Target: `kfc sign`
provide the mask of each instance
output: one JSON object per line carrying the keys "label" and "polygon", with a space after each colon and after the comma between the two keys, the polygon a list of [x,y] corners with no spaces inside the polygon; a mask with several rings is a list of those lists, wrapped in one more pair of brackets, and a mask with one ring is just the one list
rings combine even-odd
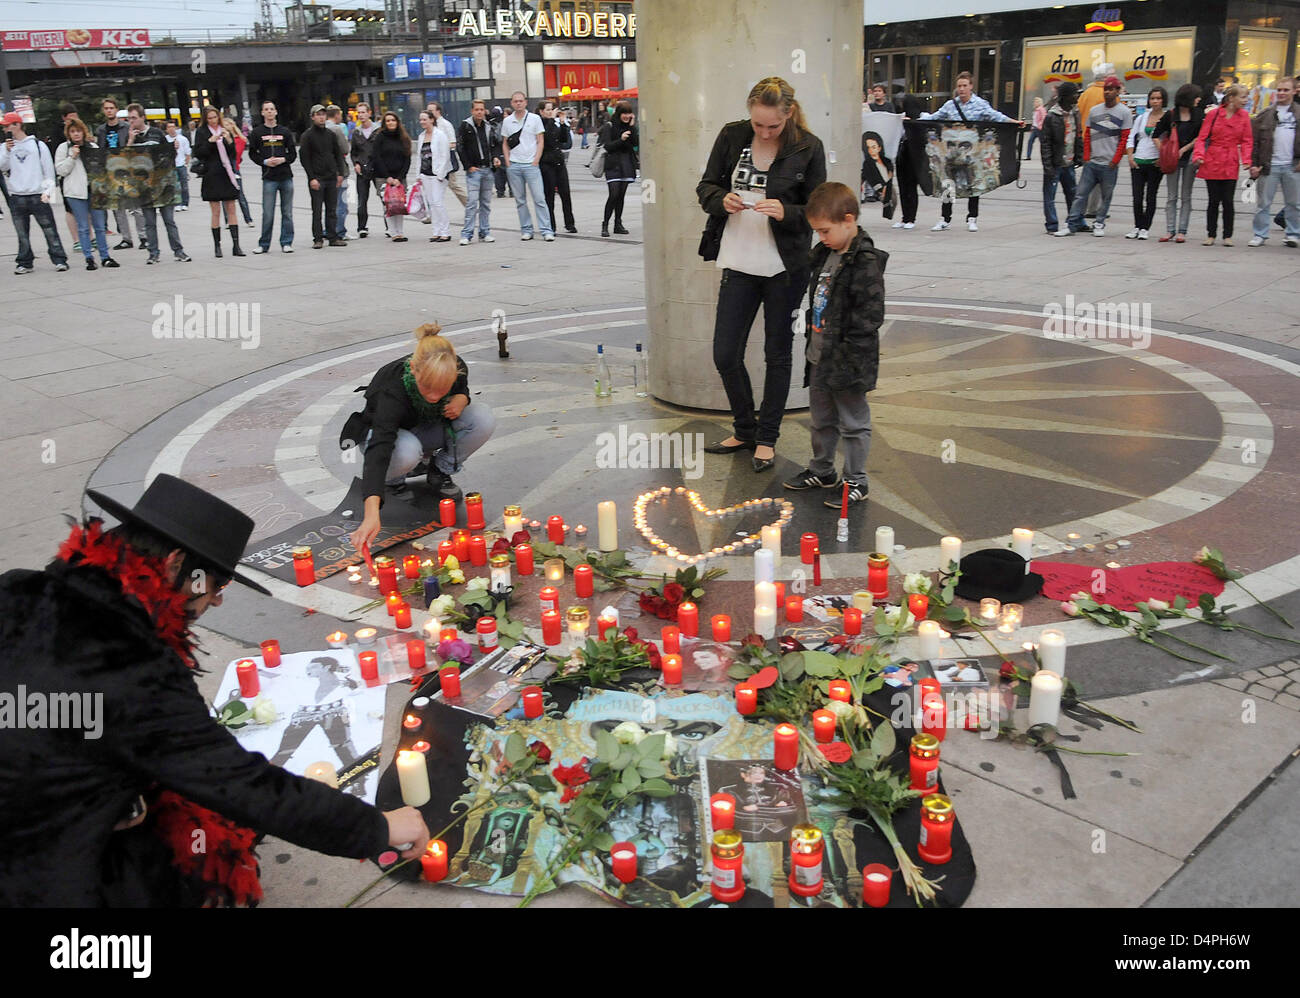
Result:
{"label": "kfc sign", "polygon": [[151,47],[148,29],[52,29],[32,31],[5,31],[2,36],[3,49],[7,51],[24,51],[98,48],[102,49],[125,48],[129,49]]}

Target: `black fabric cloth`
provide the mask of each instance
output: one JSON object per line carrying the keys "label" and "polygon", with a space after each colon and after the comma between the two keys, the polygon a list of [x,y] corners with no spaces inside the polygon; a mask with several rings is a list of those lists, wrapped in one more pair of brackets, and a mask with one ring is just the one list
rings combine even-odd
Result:
{"label": "black fabric cloth", "polygon": [[327,178],[337,186],[337,178],[346,175],[347,169],[338,140],[334,132],[322,125],[313,125],[304,132],[299,144],[299,158],[309,180],[323,180]]}
{"label": "black fabric cloth", "polygon": [[[253,129],[249,138],[248,152],[250,160],[261,167],[264,180],[278,180],[291,179],[292,175],[291,167],[297,158],[297,152],[294,134],[287,126],[280,124],[272,126],[262,124]],[[273,167],[264,165],[266,159],[284,157],[286,161]]]}
{"label": "black fabric cloth", "polygon": [[572,142],[568,126],[557,123],[554,118],[542,118],[545,140],[542,156],[539,165],[564,165],[564,150],[572,147]]}
{"label": "black fabric cloth", "polygon": [[[198,140],[193,147],[192,154],[206,165],[201,184],[201,199],[210,202],[237,201],[239,192],[231,181],[221,160],[217,145],[210,140],[211,132],[206,125],[199,128],[197,135]],[[225,146],[228,161],[238,177],[236,149],[235,143],[223,131],[221,139]]]}
{"label": "black fabric cloth", "polygon": [[[1040,157],[1045,173],[1056,174],[1063,166],[1079,166],[1083,161],[1083,139],[1077,108],[1071,108],[1068,112],[1058,105],[1047,111],[1040,133]],[[1074,132],[1072,148],[1067,150],[1065,146],[1065,119],[1067,115],[1073,116],[1074,124]]]}
{"label": "black fabric cloth", "polygon": [[[602,144],[606,151],[604,177],[607,181],[622,180],[635,181],[639,162],[636,150],[639,146],[639,132],[637,124],[628,125],[620,120],[613,120],[606,124],[602,131]],[[625,131],[631,133],[625,141],[622,136]]]}
{"label": "black fabric cloth", "polygon": [[[365,390],[365,408],[362,414],[362,424],[352,429],[351,440],[364,440],[366,431],[370,431],[372,435],[365,453],[363,477],[364,497],[377,496],[383,501],[386,477],[398,429],[413,429],[422,421],[406,391],[403,377],[405,364],[410,358],[409,354],[380,368]],[[468,369],[463,359],[457,356],[457,377],[447,394],[448,398],[459,393],[469,399]]]}
{"label": "black fabric cloth", "polygon": [[[821,316],[823,335],[821,360],[817,366],[816,379],[819,386],[833,392],[869,392],[876,388],[879,362],[879,330],[884,321],[885,301],[884,273],[888,259],[888,253],[876,248],[867,233],[859,227],[858,232],[844,252],[841,264],[831,281],[826,307]],[[831,250],[820,242],[812,250],[808,285],[810,302]],[[805,339],[810,340],[812,333],[812,312],[810,308],[805,315]],[[805,365],[804,387],[809,386],[813,373],[811,365]]]}
{"label": "black fabric cloth", "polygon": [[106,122],[99,125],[95,132],[95,141],[101,148],[114,149],[126,147],[128,134],[128,126],[125,121],[120,121],[111,126]]}
{"label": "black fabric cloth", "polygon": [[1150,230],[1157,208],[1157,192],[1164,175],[1157,164],[1142,164],[1130,170],[1131,178],[1135,228]]}
{"label": "black fabric cloth", "polygon": [[[566,164],[561,156],[559,163],[548,163],[544,154],[540,167],[547,206],[551,221],[552,231],[559,231],[555,214],[555,199],[558,192],[561,204],[565,227],[576,228],[573,211],[570,187]],[[611,187],[626,185],[611,185]],[[621,210],[619,216],[621,222]]]}
{"label": "black fabric cloth", "polygon": [[[1180,148],[1193,144],[1198,135],[1205,115],[1199,107],[1192,110],[1189,120],[1184,121],[1176,117],[1179,113],[1179,108],[1172,108],[1157,123],[1152,134],[1152,139],[1160,139],[1169,135],[1176,122],[1177,137]],[[1179,159],[1180,164],[1188,163],[1194,150],[1190,148]]]}
{"label": "black fabric cloth", "polygon": [[13,570],[0,577],[0,638],[7,651],[0,665],[0,688],[13,692],[20,683],[31,693],[102,693],[102,738],[86,739],[82,730],[0,726],[0,906],[86,906],[182,903],[166,851],[140,831],[113,832],[135,798],[156,788],[172,791],[237,823],[327,854],[360,858],[374,855],[387,846],[387,823],[378,809],[269,764],[262,755],[245,750],[228,731],[215,724],[187,666],[158,636],[145,610],[105,570],[55,561],[43,571]]}
{"label": "black fabric cloth", "polygon": [[337,230],[337,203],[338,187],[335,176],[316,181],[317,186],[309,188],[312,212],[312,224],[313,242],[319,242],[333,238]]}
{"label": "black fabric cloth", "polygon": [[463,167],[492,168],[492,160],[497,154],[493,152],[492,129],[486,118],[480,123],[475,123],[472,118],[461,122],[457,132],[457,152]]}
{"label": "black fabric cloth", "polygon": [[[781,146],[768,172],[767,196],[782,201],[785,217],[780,221],[769,219],[778,252],[788,272],[801,271],[806,267],[812,233],[803,212],[811,191],[826,180],[825,153],[820,139],[809,131],[796,141]],[[754,140],[753,129],[748,119],[729,123],[722,128],[714,144],[704,173],[696,189],[700,204],[709,217],[700,245],[700,255],[706,260],[717,260],[728,214],[722,204],[724,196],[732,191],[732,175],[743,150],[751,146]]]}
{"label": "black fabric cloth", "polygon": [[404,143],[399,132],[383,132],[377,139],[370,158],[371,173],[374,179],[379,180],[394,178],[404,183],[410,168],[411,151]]}
{"label": "black fabric cloth", "polygon": [[375,146],[381,131],[381,126],[376,122],[368,138],[359,127],[354,128],[350,140],[350,152],[354,165],[362,168],[361,176],[370,177],[369,164]]}

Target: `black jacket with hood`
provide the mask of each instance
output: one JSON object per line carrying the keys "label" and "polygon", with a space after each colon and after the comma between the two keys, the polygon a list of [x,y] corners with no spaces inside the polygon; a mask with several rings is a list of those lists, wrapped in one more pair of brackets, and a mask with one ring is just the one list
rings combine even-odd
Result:
{"label": "black jacket with hood", "polygon": [[[871,239],[859,226],[857,234],[845,249],[839,268],[831,279],[826,306],[821,317],[823,332],[821,360],[815,365],[805,365],[804,387],[812,385],[833,392],[870,392],[876,387],[879,362],[879,330],[884,321],[885,305],[884,273],[888,258],[887,252],[875,248]],[[819,242],[810,255],[809,296],[810,303],[831,250]],[[810,307],[805,314],[805,339],[810,341],[812,333],[812,313]]]}

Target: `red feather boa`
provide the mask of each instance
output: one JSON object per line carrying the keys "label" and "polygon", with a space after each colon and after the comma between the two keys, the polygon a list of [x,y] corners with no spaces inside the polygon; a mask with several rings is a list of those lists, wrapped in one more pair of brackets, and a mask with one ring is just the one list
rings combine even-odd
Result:
{"label": "red feather boa", "polygon": [[[209,906],[255,906],[263,898],[255,849],[257,834],[168,790],[157,790],[151,797],[148,820],[155,834],[170,848],[177,871],[200,884]],[[114,536],[104,534],[102,521],[92,517],[84,526],[74,524],[67,540],[59,547],[58,558],[71,564],[100,568],[114,577],[124,593],[138,601],[150,617],[159,638],[191,669],[197,668],[195,644],[186,610],[187,594],[167,579],[163,558],[142,555]]]}

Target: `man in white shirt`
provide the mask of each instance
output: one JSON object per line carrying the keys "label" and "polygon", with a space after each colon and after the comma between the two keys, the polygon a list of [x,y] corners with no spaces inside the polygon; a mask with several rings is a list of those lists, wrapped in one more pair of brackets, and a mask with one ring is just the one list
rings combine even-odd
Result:
{"label": "man in white shirt", "polygon": [[521,241],[533,240],[534,225],[527,203],[531,195],[538,226],[545,241],[551,242],[555,239],[545,201],[544,188],[539,164],[544,146],[544,127],[540,116],[527,111],[527,96],[516,90],[511,99],[513,113],[505,117],[501,127],[503,156],[507,169],[507,178],[515,199],[521,227]]}
{"label": "man in white shirt", "polygon": [[33,272],[34,255],[30,239],[30,221],[35,218],[45,237],[51,261],[57,271],[64,272],[69,269],[66,255],[59,236],[55,219],[49,203],[55,189],[56,176],[52,157],[48,147],[33,136],[26,135],[20,114],[9,111],[0,122],[5,130],[5,142],[0,148],[0,172],[6,174],[11,214],[18,238],[15,275],[23,275]]}
{"label": "man in white shirt", "polygon": [[191,160],[192,148],[190,143],[180,131],[175,121],[168,119],[166,126],[166,134],[169,142],[174,145],[176,150],[175,165],[178,184],[182,198],[182,204],[176,209],[180,211],[188,211],[189,199],[189,188],[188,167]]}
{"label": "man in white shirt", "polygon": [[453,154],[453,164],[459,166],[448,176],[448,186],[458,199],[463,207],[467,206],[468,194],[465,182],[463,178],[463,168],[459,163],[459,158],[456,154],[457,144],[457,128],[445,118],[441,104],[437,101],[429,102],[428,109],[434,113],[435,126],[448,140],[450,149]]}
{"label": "man in white shirt", "polygon": [[1297,82],[1295,78],[1283,78],[1276,82],[1275,103],[1252,119],[1253,139],[1250,175],[1253,180],[1262,177],[1253,227],[1254,231],[1248,246],[1259,247],[1267,240],[1273,199],[1280,187],[1283,193],[1284,206],[1282,216],[1285,222],[1285,245],[1290,248],[1300,247],[1300,134],[1297,130],[1297,119],[1295,98]]}

